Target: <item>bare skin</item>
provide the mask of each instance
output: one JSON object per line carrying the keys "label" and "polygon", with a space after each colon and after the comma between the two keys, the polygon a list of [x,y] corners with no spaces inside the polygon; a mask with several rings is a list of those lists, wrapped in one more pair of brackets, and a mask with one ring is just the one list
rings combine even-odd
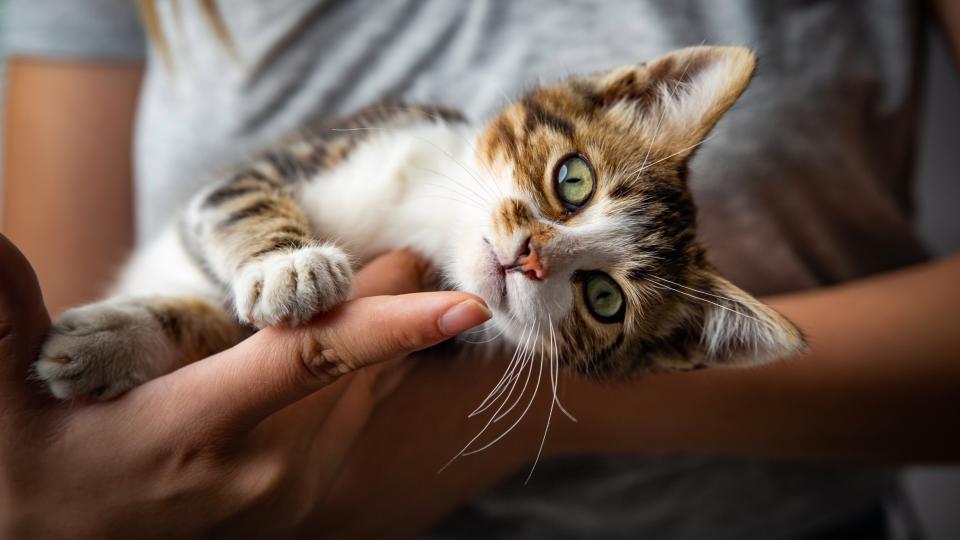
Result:
{"label": "bare skin", "polygon": [[[300,524],[327,491],[376,403],[395,386],[403,367],[392,362],[418,349],[432,346],[489,318],[489,311],[469,294],[453,292],[423,293],[383,296],[415,290],[419,284],[416,260],[405,254],[388,254],[357,275],[357,294],[374,296],[352,300],[306,326],[293,329],[272,328],[260,332],[235,347],[164,376],[109,402],[62,402],[48,398],[40,385],[27,383],[27,372],[50,322],[28,261],[0,234],[0,385],[0,537],[91,538],[143,536],[248,535],[285,533]],[[310,367],[317,349],[338,357],[341,375]]]}
{"label": "bare skin", "polygon": [[143,68],[141,64],[60,62],[13,57],[8,64],[4,148],[3,232],[15,241],[36,268],[51,315],[55,316],[68,307],[96,299],[114,276],[117,268],[133,247],[133,202],[131,152],[134,116]]}

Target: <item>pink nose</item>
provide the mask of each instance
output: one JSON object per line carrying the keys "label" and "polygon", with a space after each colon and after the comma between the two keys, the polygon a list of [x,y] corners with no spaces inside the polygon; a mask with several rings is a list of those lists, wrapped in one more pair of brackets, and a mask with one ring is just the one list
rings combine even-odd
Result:
{"label": "pink nose", "polygon": [[545,265],[538,253],[535,245],[529,237],[522,245],[521,250],[513,264],[504,268],[508,271],[520,271],[529,279],[538,281],[544,279],[547,275],[547,270]]}

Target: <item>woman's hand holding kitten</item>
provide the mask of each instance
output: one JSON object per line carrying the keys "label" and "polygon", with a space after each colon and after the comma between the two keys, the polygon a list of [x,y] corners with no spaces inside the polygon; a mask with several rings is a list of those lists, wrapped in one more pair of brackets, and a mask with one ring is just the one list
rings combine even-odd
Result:
{"label": "woman's hand holding kitten", "polygon": [[[296,527],[338,476],[343,457],[364,427],[377,401],[394,386],[397,370],[384,371],[388,361],[439,342],[486,319],[490,313],[470,294],[447,292],[359,298],[308,325],[293,329],[270,328],[232,348],[147,383],[109,402],[51,400],[40,386],[26,383],[28,370],[50,324],[30,265],[10,242],[0,235],[0,479],[0,537],[178,536],[208,534],[278,534]],[[419,288],[419,263],[407,254],[391,254],[376,261],[356,276],[356,295],[403,293]]]}

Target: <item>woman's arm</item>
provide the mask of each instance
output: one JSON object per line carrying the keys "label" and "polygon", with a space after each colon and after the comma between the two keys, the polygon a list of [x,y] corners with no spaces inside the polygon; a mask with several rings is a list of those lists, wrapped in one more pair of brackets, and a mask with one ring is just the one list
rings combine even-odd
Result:
{"label": "woman's arm", "polygon": [[[754,369],[720,369],[643,377],[625,384],[596,384],[563,375],[561,401],[580,421],[575,424],[555,413],[544,455],[587,452],[644,454],[687,453],[787,459],[899,463],[960,460],[960,434],[955,425],[960,413],[960,256],[837,287],[776,298],[769,301],[807,332],[811,349],[800,357]],[[343,535],[412,535],[422,530],[465,501],[528,466],[536,454],[545,425],[548,402],[541,398],[513,433],[483,453],[463,458],[440,474],[436,473],[483,425],[466,417],[496,381],[504,365],[446,361],[423,361],[379,407],[328,500],[317,513],[314,524]]]}
{"label": "woman's arm", "polygon": [[131,141],[134,115],[143,69],[140,63],[75,62],[13,57],[8,66],[8,85],[5,109],[3,231],[19,245],[36,268],[52,316],[69,306],[94,299],[133,245]]}

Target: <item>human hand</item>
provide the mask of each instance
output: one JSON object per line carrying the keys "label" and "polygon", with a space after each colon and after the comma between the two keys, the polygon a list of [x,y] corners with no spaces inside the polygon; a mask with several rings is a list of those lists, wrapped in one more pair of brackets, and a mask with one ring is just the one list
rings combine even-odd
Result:
{"label": "human hand", "polygon": [[[49,325],[35,276],[25,258],[0,234],[0,537],[185,536],[204,534],[274,534],[294,528],[325,491],[367,416],[341,413],[359,404],[371,410],[378,380],[365,374],[369,367],[434,344],[485,320],[489,313],[469,294],[450,292],[362,298],[347,303],[304,328],[263,330],[235,347],[143,385],[111,402],[58,402],[44,396],[39,386],[27,383],[29,369]],[[357,277],[361,294],[408,288],[400,275],[383,272],[384,262]],[[316,357],[337,358],[339,371],[317,370]]]}

